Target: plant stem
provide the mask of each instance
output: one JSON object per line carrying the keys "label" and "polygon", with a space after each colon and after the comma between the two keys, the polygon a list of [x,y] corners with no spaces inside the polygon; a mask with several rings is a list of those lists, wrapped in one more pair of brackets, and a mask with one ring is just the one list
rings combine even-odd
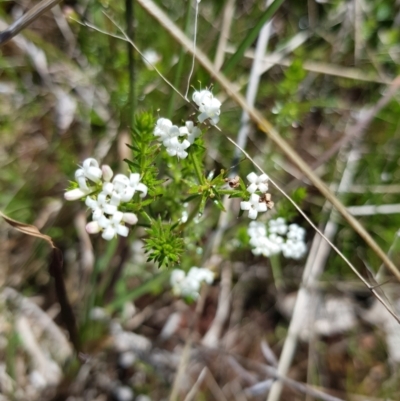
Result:
{"label": "plant stem", "polygon": [[193,152],[189,152],[189,157],[194,166],[197,178],[198,178],[199,184],[205,184],[205,179],[200,167],[198,160],[196,156]]}
{"label": "plant stem", "polygon": [[272,255],[270,258],[272,274],[275,282],[276,290],[281,291],[284,285],[281,267],[279,256],[280,255]]}

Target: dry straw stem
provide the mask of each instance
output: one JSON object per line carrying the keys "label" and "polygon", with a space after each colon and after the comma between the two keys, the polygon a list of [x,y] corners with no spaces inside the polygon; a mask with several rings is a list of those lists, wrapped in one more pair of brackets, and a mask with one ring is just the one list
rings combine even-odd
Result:
{"label": "dry straw stem", "polygon": [[60,0],[43,0],[32,8],[16,21],[6,29],[0,33],[0,46],[5,44],[21,31],[29,25],[47,11],[62,1]]}
{"label": "dry straw stem", "polygon": [[[243,96],[233,89],[233,84],[224,76],[216,70],[213,64],[203,52],[197,49],[196,53],[196,57],[198,61],[210,74],[239,106],[249,114],[251,118],[258,126],[282,151],[303,173],[321,193],[338,211],[349,224],[364,240],[378,256],[395,277],[400,281],[400,272],[394,264],[359,222],[348,212],[346,208],[324,183],[281,136],[273,126],[264,118],[260,112],[248,105]],[[171,35],[175,39],[189,52],[193,54],[192,43],[168,16],[154,3],[150,0],[138,0],[138,4],[159,22]],[[398,84],[395,79],[392,85]],[[355,272],[361,279],[360,275],[356,270]]]}

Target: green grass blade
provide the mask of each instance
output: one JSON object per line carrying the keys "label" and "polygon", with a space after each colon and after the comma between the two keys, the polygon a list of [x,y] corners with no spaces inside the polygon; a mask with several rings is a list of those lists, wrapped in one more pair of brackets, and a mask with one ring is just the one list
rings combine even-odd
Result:
{"label": "green grass blade", "polygon": [[228,61],[227,61],[221,71],[227,76],[233,69],[243,56],[246,50],[247,50],[257,37],[260,31],[266,22],[271,19],[273,15],[282,4],[284,0],[275,0],[264,12],[261,16],[257,23],[244,39],[239,46],[236,51]]}

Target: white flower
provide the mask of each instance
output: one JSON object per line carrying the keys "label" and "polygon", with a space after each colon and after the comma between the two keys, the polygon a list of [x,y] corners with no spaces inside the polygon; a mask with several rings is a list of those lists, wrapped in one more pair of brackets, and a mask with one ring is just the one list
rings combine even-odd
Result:
{"label": "white flower", "polygon": [[186,274],[183,270],[179,269],[174,269],[171,273],[170,279],[170,283],[172,287],[175,287],[185,279]]}
{"label": "white flower", "polygon": [[185,134],[189,136],[188,137],[187,140],[191,143],[189,144],[193,144],[196,138],[198,138],[201,134],[201,130],[197,127],[193,125],[195,124],[191,121],[186,121],[185,123],[185,127],[180,127],[179,129],[181,133],[181,134]]}
{"label": "white flower", "polygon": [[100,183],[102,175],[102,171],[99,167],[98,163],[95,159],[91,158],[87,158],[89,159],[84,160],[82,168],[77,170],[75,174],[76,178],[77,176],[82,177],[83,174],[83,176],[96,183]]}
{"label": "white flower", "polygon": [[248,216],[252,219],[256,219],[257,216],[259,212],[263,212],[267,211],[267,206],[264,202],[260,202],[260,196],[256,194],[253,193],[251,196],[249,201],[242,201],[240,204],[241,209],[247,211],[245,210],[249,211]]}
{"label": "white flower", "polygon": [[[252,253],[255,255],[261,255],[268,257],[282,252],[286,258],[300,259],[307,251],[307,247],[304,241],[305,234],[305,230],[296,224],[289,225],[289,232],[284,218],[278,218],[275,220],[270,220],[268,226],[268,231],[264,224],[259,222],[254,221],[250,223],[247,231],[250,237],[249,243],[252,247]],[[284,236],[286,233],[286,241]]]}
{"label": "white flower", "polygon": [[192,267],[188,273],[187,277],[195,279],[200,282],[205,282],[208,284],[212,284],[214,280],[214,273],[210,270],[206,268],[204,268]]}
{"label": "white flower", "polygon": [[247,175],[247,180],[251,183],[248,188],[247,187],[248,192],[253,193],[258,189],[261,193],[266,193],[268,190],[268,186],[267,181],[268,183],[269,178],[266,174],[262,174],[258,177],[256,173],[253,172]]}
{"label": "white flower", "polygon": [[175,125],[173,125],[168,131],[165,135],[163,139],[163,145],[168,148],[169,147],[171,142],[173,139],[177,139],[180,136],[186,135],[187,134],[183,132],[182,133],[179,127]]}
{"label": "white flower", "polygon": [[187,275],[184,271],[180,269],[176,269],[172,271],[170,278],[170,282],[172,287],[173,293],[178,296],[188,297],[193,299],[197,299],[199,295],[200,288],[202,283],[212,284],[214,278],[214,274],[210,270],[206,268],[202,268],[192,267],[189,271]]}
{"label": "white flower", "polygon": [[87,179],[88,179],[96,183],[100,183],[103,172],[99,167],[98,163],[94,158],[89,158],[84,160],[82,168],[77,169],[75,173],[75,178],[80,188],[78,188],[68,191],[64,194],[65,199],[70,201],[77,200],[87,195],[95,189],[88,186]]}
{"label": "white flower", "polygon": [[[273,238],[272,240],[267,237],[254,237],[250,239],[250,243],[253,247],[252,251],[256,256],[261,254],[266,257],[269,257],[276,254],[280,253],[281,249],[281,245],[277,239]],[[283,243],[283,238],[282,241]]]}
{"label": "white flower", "polygon": [[110,196],[111,198],[110,202],[118,206],[120,202],[124,202],[123,203],[131,201],[136,191],[141,192],[141,197],[146,197],[148,189],[146,185],[140,182],[140,174],[136,173],[132,173],[129,178],[123,174],[119,174],[115,176],[112,183],[103,183],[103,192]]}
{"label": "white flower", "polygon": [[117,211],[117,206],[120,204],[111,203],[107,198],[107,194],[103,192],[98,195],[97,200],[93,199],[88,196],[85,202],[88,207],[93,210],[93,220],[97,220],[105,214],[112,215]]}
{"label": "white flower", "polygon": [[301,227],[296,224],[292,224],[290,225],[289,226],[289,230],[287,234],[287,238],[296,241],[303,241],[305,237],[305,229]]}
{"label": "white flower", "polygon": [[201,113],[198,117],[200,123],[204,122],[205,120],[209,118],[212,125],[216,125],[219,121],[221,103],[218,99],[214,98],[212,93],[207,90],[203,90],[199,92],[195,91],[193,95],[193,100],[198,106]]}
{"label": "white flower", "polygon": [[252,221],[250,223],[247,231],[249,236],[257,238],[258,237],[265,237],[267,233],[267,231],[265,226],[266,225],[260,222]]}
{"label": "white flower", "polygon": [[136,173],[132,173],[130,176],[129,181],[129,185],[133,190],[133,195],[136,191],[141,192],[140,197],[144,197],[147,195],[148,187],[144,184],[140,182],[140,174]]}
{"label": "white flower", "polygon": [[289,239],[282,246],[282,251],[283,255],[287,258],[299,259],[304,256],[307,250],[306,244],[302,241],[296,241]]}
{"label": "white flower", "polygon": [[160,139],[162,142],[167,135],[168,135],[169,131],[173,124],[172,123],[169,119],[163,118],[159,118],[157,121],[156,126],[154,131],[154,135]]}
{"label": "white flower", "polygon": [[118,234],[125,237],[129,234],[129,229],[125,225],[121,224],[123,217],[123,212],[117,211],[109,218],[103,215],[96,221],[91,223],[97,223],[100,228],[104,230],[102,234],[102,237],[107,240],[111,240]]}
{"label": "white flower", "polygon": [[166,148],[167,152],[170,156],[177,156],[177,157],[182,159],[186,158],[189,154],[184,150],[186,149],[190,146],[190,142],[186,139],[181,142],[179,142],[178,138],[174,136],[169,142],[167,149]]}
{"label": "white flower", "polygon": [[276,234],[284,235],[287,233],[288,227],[287,227],[285,219],[280,217],[274,220],[270,220],[269,223],[269,233],[273,234],[278,233]]}

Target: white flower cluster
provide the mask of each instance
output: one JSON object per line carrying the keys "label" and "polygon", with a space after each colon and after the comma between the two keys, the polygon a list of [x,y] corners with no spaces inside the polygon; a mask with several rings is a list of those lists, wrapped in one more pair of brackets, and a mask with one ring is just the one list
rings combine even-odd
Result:
{"label": "white flower cluster", "polygon": [[[288,226],[283,218],[278,218],[275,220],[270,220],[267,227],[266,225],[260,222],[251,222],[248,228],[248,233],[250,237],[250,244],[253,248],[252,250],[253,254],[268,257],[277,254],[281,252],[286,258],[299,259],[303,257],[307,250],[305,239],[305,230],[296,224],[292,224]],[[286,234],[286,241],[284,237]]]}
{"label": "white flower cluster", "polygon": [[268,190],[268,182],[269,178],[266,174],[262,174],[258,177],[256,173],[253,172],[249,174],[248,173],[247,178],[250,183],[247,189],[251,194],[249,201],[242,201],[240,205],[242,210],[248,211],[248,216],[252,219],[256,219],[259,212],[263,212],[267,211],[267,205],[264,199],[262,199],[259,194],[254,193],[258,190],[262,194],[266,194]]}
{"label": "white flower cluster", "polygon": [[215,125],[219,122],[219,119],[221,103],[218,99],[214,98],[213,94],[208,90],[203,90],[199,91],[195,91],[192,98],[199,108],[200,113],[201,113],[198,117],[199,122],[202,123],[207,119],[210,119],[210,124]]}
{"label": "white flower cluster", "polygon": [[182,269],[176,269],[172,271],[170,278],[170,283],[172,287],[173,293],[178,296],[188,297],[193,299],[197,299],[199,295],[200,290],[202,283],[212,284],[214,280],[214,275],[212,271],[206,268],[192,267],[187,274]]}
{"label": "white flower cluster", "polygon": [[[166,118],[159,118],[157,121],[154,134],[158,139],[166,147],[167,153],[171,156],[176,156],[182,159],[186,158],[188,154],[186,150],[201,134],[201,130],[191,121],[186,121],[184,126],[178,127],[177,125],[173,125],[172,121]],[[221,104],[218,100],[214,98],[211,92],[207,90],[203,90],[199,92],[197,90],[193,95],[193,99],[198,106],[201,113],[198,117],[200,123],[204,122],[206,119],[210,119],[210,123],[213,125],[217,124],[219,120],[220,108]],[[183,136],[182,140],[178,139]]]}
{"label": "white flower cluster", "polygon": [[[167,152],[170,156],[176,156],[182,159],[186,158],[188,154],[186,150],[195,140],[201,134],[201,130],[197,127],[195,127],[192,121],[186,121],[185,126],[179,127],[175,125],[169,119],[163,118],[159,118],[157,121],[154,134],[163,144],[166,148]],[[183,139],[183,141],[179,141],[178,137],[183,137],[187,135],[187,139]]]}
{"label": "white flower cluster", "polygon": [[[83,166],[75,172],[75,179],[80,187],[65,193],[65,200],[76,200],[86,196],[85,204],[91,209],[93,221],[87,224],[86,229],[88,233],[92,234],[102,232],[102,237],[107,240],[110,240],[118,234],[125,237],[128,235],[129,230],[125,223],[133,225],[137,223],[138,219],[134,213],[124,213],[117,209],[123,204],[131,201],[136,192],[140,192],[141,198],[147,195],[147,186],[140,182],[140,175],[134,172],[128,177],[122,174],[118,174],[112,180],[113,174],[112,168],[104,164],[100,169],[98,162],[92,158],[88,158],[83,162]],[[97,190],[101,187],[101,191],[96,195],[89,195]]]}

